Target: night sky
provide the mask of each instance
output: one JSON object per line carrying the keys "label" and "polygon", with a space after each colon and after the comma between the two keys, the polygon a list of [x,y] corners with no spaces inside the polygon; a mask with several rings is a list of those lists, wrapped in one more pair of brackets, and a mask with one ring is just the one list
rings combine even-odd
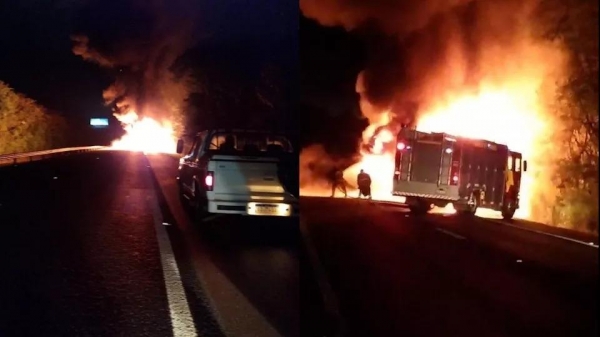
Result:
{"label": "night sky", "polygon": [[[296,115],[303,145],[316,142],[321,143],[334,153],[349,153],[355,150],[358,137],[366,125],[360,116],[355,88],[356,76],[364,68],[366,55],[364,45],[358,37],[347,33],[341,28],[326,28],[300,15],[297,1],[236,1],[193,1],[190,9],[198,12],[194,30],[196,42],[182,57],[187,63],[202,63],[209,59],[217,59],[243,65],[251,52],[253,59],[274,59],[288,67],[287,81],[298,83],[298,110],[288,112]],[[111,115],[111,109],[103,104],[102,91],[114,81],[114,70],[104,69],[73,54],[70,35],[83,33],[98,41],[108,44],[121,37],[142,32],[149,23],[132,9],[131,1],[101,0],[67,0],[45,1],[23,0],[2,0],[0,4],[0,44],[0,79],[48,108],[62,113],[69,118],[86,120],[91,117]]]}
{"label": "night sky", "polygon": [[[24,0],[1,0],[0,5],[0,78],[19,92],[26,94],[48,108],[62,113],[72,119],[111,115],[110,108],[103,105],[102,91],[114,81],[113,70],[104,69],[73,54],[70,36],[74,34],[86,34],[97,43],[108,45],[124,36],[136,37],[137,32],[142,37],[147,25],[152,23],[145,21],[145,17],[134,10],[132,4],[145,3],[140,0],[53,0],[46,1]],[[235,0],[231,1],[189,1],[189,6],[183,10],[197,12],[193,34],[196,41],[189,49],[201,49],[203,45],[210,45],[214,52],[216,44],[222,52],[231,52],[227,61],[245,63],[244,47],[252,49],[256,58],[274,58],[292,68],[298,64],[298,23],[299,11],[297,1]],[[167,14],[175,17],[183,13],[172,12]],[[289,79],[297,82],[297,72],[294,77]]]}
{"label": "night sky", "polygon": [[70,117],[83,115],[87,117],[110,114],[110,110],[103,106],[101,92],[112,81],[107,73],[92,64],[85,62],[71,52],[70,36],[75,30],[78,7],[74,5],[64,7],[49,1],[36,1],[4,0],[0,3],[0,44],[2,51],[0,55],[0,78],[19,92],[25,94],[50,109],[56,110]]}

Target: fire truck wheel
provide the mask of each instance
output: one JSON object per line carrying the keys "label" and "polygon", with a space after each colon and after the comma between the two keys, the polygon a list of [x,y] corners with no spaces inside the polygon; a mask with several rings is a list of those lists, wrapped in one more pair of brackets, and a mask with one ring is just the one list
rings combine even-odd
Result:
{"label": "fire truck wheel", "polygon": [[465,215],[475,215],[477,209],[479,204],[479,197],[478,192],[472,192],[470,195],[468,200],[466,204],[459,212],[460,214]]}
{"label": "fire truck wheel", "polygon": [[423,215],[427,213],[430,209],[430,204],[422,200],[416,200],[418,201],[413,204],[409,204],[409,209],[412,214],[419,215]]}
{"label": "fire truck wheel", "polygon": [[502,216],[504,220],[511,220],[513,217],[516,210],[514,203],[511,199],[507,199],[503,206],[502,211]]}

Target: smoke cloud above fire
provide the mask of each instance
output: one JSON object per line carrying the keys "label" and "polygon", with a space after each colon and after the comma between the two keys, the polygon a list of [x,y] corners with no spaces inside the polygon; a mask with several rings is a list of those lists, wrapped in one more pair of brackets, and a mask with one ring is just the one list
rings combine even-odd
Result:
{"label": "smoke cloud above fire", "polygon": [[[539,55],[541,51],[531,41],[531,15],[537,4],[535,0],[510,0],[504,1],[460,0],[391,1],[385,0],[363,1],[333,0],[300,0],[301,10],[307,16],[327,26],[339,25],[364,36],[370,52],[370,57],[360,80],[362,97],[373,107],[362,111],[371,119],[381,118],[372,115],[376,112],[391,112],[395,118],[402,121],[412,121],[432,103],[432,97],[445,94],[451,91],[479,90],[482,79],[499,82],[505,80],[507,68],[530,66],[531,51]],[[527,54],[525,62],[519,64],[523,59],[523,54]],[[539,74],[545,70],[531,69]]]}
{"label": "smoke cloud above fire", "polygon": [[196,42],[195,23],[198,19],[195,1],[181,0],[131,0],[127,1],[87,1],[83,7],[83,11],[92,13],[89,23],[83,22],[81,29],[72,36],[74,54],[111,70],[116,79],[102,94],[107,105],[113,106],[117,117],[130,111],[134,111],[142,117],[149,117],[158,120],[169,120],[177,124],[180,120],[182,104],[189,92],[189,74],[183,69],[175,69],[177,59]]}
{"label": "smoke cloud above fire", "polygon": [[[545,186],[552,186],[550,163],[556,157],[549,149],[551,145],[547,140],[557,129],[557,123],[548,112],[556,84],[563,74],[566,57],[562,46],[538,38],[535,15],[538,0],[445,0],[401,1],[377,0],[300,0],[300,7],[304,15],[315,20],[324,26],[339,26],[364,38],[368,53],[364,70],[357,75],[356,90],[360,97],[361,112],[369,121],[369,126],[357,142],[375,144],[378,151],[361,151],[362,158],[344,171],[346,178],[352,182],[360,168],[372,168],[374,186],[379,181],[380,188],[374,188],[374,194],[391,196],[393,161],[393,140],[400,123],[412,124],[422,131],[446,132],[460,136],[485,139],[508,145],[512,150],[521,152],[529,160],[532,172],[524,178],[522,189],[522,216],[541,220],[545,205],[533,205],[543,197],[550,200],[555,192]],[[301,161],[314,163],[320,159],[309,157],[312,151],[306,151]]]}

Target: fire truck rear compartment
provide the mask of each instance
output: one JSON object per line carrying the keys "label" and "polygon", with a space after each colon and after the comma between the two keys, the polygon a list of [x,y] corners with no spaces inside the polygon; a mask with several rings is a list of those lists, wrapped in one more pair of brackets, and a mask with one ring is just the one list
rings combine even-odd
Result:
{"label": "fire truck rear compartment", "polygon": [[463,147],[462,162],[459,184],[460,185],[459,194],[463,197],[467,197],[472,190],[481,191],[481,201],[480,206],[498,210],[501,208],[504,192],[504,169],[506,162],[507,150],[502,151],[503,149],[494,150],[477,147]]}
{"label": "fire truck rear compartment", "polygon": [[412,164],[412,182],[434,183],[437,187],[440,171],[440,157],[442,152],[441,143],[429,143],[416,141],[414,144]]}

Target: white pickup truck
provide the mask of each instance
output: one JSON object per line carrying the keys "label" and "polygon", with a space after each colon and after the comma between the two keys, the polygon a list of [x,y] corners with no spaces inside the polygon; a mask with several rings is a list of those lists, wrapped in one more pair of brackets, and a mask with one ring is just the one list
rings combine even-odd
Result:
{"label": "white pickup truck", "polygon": [[[298,216],[298,192],[299,188],[298,167],[298,155],[294,150],[288,138],[282,135],[268,132],[244,130],[210,130],[198,133],[189,152],[180,159],[179,166],[178,183],[181,195],[199,217],[204,217],[209,214],[233,214],[253,216],[270,216],[291,217]],[[183,153],[183,140],[179,139],[177,146],[177,153]]]}

